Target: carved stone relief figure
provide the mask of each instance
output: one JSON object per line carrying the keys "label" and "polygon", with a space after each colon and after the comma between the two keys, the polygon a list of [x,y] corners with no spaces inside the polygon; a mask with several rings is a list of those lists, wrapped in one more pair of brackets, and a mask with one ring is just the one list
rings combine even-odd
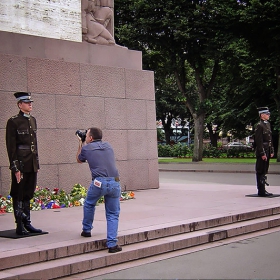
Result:
{"label": "carved stone relief figure", "polygon": [[107,45],[115,45],[115,41],[112,32],[112,28],[113,12],[111,8],[107,6],[102,6],[106,4],[109,5],[109,0],[82,0],[82,25],[83,41],[87,41],[89,43]]}

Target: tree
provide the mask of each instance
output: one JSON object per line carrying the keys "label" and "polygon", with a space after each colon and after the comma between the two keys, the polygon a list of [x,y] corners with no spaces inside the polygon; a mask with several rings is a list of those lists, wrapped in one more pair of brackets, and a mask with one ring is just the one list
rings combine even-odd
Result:
{"label": "tree", "polygon": [[272,113],[272,128],[276,125],[275,117],[278,113],[275,104],[271,90],[276,87],[275,76],[274,72],[269,65],[267,59],[258,57],[251,50],[247,40],[241,38],[229,47],[233,50],[221,64],[220,74],[217,78],[215,86],[212,93],[212,99],[210,105],[212,114],[208,114],[206,122],[210,132],[212,122],[218,126],[217,130],[226,132],[230,130],[235,137],[239,139],[252,135],[254,126],[259,120],[257,108],[263,106],[269,106]]}
{"label": "tree", "polygon": [[263,63],[263,69],[266,69],[271,75],[273,70],[274,82],[269,79],[262,84],[265,84],[263,93],[273,98],[274,102],[272,109],[275,108],[274,112],[277,112],[277,118],[278,122],[276,127],[278,131],[278,146],[277,161],[280,162],[280,133],[279,135],[280,128],[279,124],[280,116],[280,48],[279,50],[280,42],[280,22],[279,18],[280,8],[278,0],[272,0],[268,1],[260,0],[249,0],[245,1],[240,1],[242,7],[239,14],[240,20],[239,24],[242,25],[240,34],[246,39],[249,44],[251,52],[253,53],[255,57]]}
{"label": "tree", "polygon": [[[277,115],[277,121],[273,127],[279,130],[280,112],[279,108],[280,98],[280,56],[279,52],[280,28],[278,16],[280,7],[277,0],[268,1],[258,0],[239,0],[217,1],[213,0],[195,1],[159,1],[155,3],[145,0],[126,0],[122,1],[116,0],[116,11],[121,4],[122,11],[119,15],[116,33],[119,42],[131,48],[142,50],[144,62],[151,53],[156,53],[158,59],[146,65],[150,69],[155,71],[156,75],[161,74],[165,77],[176,79],[178,88],[186,105],[192,115],[195,125],[194,154],[193,161],[198,161],[202,159],[202,144],[205,121],[211,135],[212,123],[224,130],[232,130],[237,137],[244,137],[250,132],[246,130],[246,126],[257,121],[256,108],[265,104],[269,106],[272,111],[273,115]],[[172,102],[172,96],[167,95],[166,104]],[[175,102],[178,93],[171,90]],[[280,149],[278,149],[277,161],[280,157]],[[165,78],[159,78],[159,83],[163,82]],[[170,72],[160,71],[161,67]],[[211,142],[215,145],[214,137]]]}
{"label": "tree", "polygon": [[[185,98],[185,103],[191,114],[194,121],[195,132],[194,137],[194,148],[193,161],[202,161],[204,123],[205,117],[208,111],[207,105],[207,101],[211,99],[212,91],[220,68],[220,64],[227,46],[233,39],[228,31],[231,25],[229,20],[221,15],[227,7],[228,3],[218,5],[213,1],[187,1],[181,0],[174,1],[162,0],[154,2],[146,0],[141,0],[131,1],[128,0],[120,2],[123,8],[124,4],[129,11],[118,19],[119,24],[116,32],[118,35],[118,41],[129,47],[134,47],[138,46],[140,50],[149,50],[158,52],[165,61],[165,66],[176,79],[178,89]],[[233,0],[229,0],[233,6],[238,4]],[[225,14],[230,14],[231,10]]]}
{"label": "tree", "polygon": [[174,75],[171,74],[168,68],[165,67],[166,63],[166,59],[159,54],[158,52],[146,50],[145,55],[145,65],[150,69],[154,69],[155,75],[155,85],[156,107],[156,114],[157,120],[161,120],[165,133],[166,144],[170,144],[171,128],[172,119],[176,119],[179,118],[183,119],[188,118],[189,114],[185,105],[185,97],[179,92]]}

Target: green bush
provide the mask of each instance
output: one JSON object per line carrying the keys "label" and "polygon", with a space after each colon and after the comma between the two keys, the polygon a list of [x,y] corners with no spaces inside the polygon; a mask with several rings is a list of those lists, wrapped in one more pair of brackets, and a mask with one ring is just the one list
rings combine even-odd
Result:
{"label": "green bush", "polygon": [[192,155],[192,152],[190,148],[186,145],[184,145],[180,143],[173,145],[165,145],[159,144],[158,147],[158,156],[161,157],[188,157]]}
{"label": "green bush", "polygon": [[[210,145],[205,145],[204,149],[203,150],[203,157],[206,158],[221,158],[225,157],[230,158],[244,158],[255,157],[254,152],[241,149],[225,149],[221,147],[215,148],[217,147],[213,147]],[[170,145],[165,145],[159,144],[158,147],[158,156],[161,157],[188,157],[188,158],[193,156],[193,145],[188,146],[180,143],[176,143],[178,144]]]}
{"label": "green bush", "polygon": [[187,154],[189,154],[189,149],[187,145],[184,145],[180,143],[173,145],[173,153],[175,157],[186,157]]}
{"label": "green bush", "polygon": [[240,158],[251,157],[255,157],[255,153],[253,151],[249,151],[244,149],[228,149],[227,151],[226,149],[227,157],[230,158]]}
{"label": "green bush", "polygon": [[208,158],[218,158],[223,157],[225,156],[225,152],[223,148],[217,148],[210,145],[206,145],[203,150],[203,157]]}
{"label": "green bush", "polygon": [[168,145],[164,145],[160,144],[158,146],[158,156],[161,157],[173,157],[172,150],[172,146]]}

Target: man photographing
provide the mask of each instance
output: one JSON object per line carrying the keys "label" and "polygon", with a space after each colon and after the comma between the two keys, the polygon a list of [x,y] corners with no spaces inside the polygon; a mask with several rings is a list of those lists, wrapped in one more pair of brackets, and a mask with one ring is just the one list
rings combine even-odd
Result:
{"label": "man photographing", "polygon": [[258,191],[258,196],[264,197],[268,196],[272,196],[273,194],[266,191],[265,186],[267,184],[266,179],[266,175],[268,171],[270,158],[274,157],[274,150],[272,140],[272,134],[271,127],[269,122],[270,114],[268,107],[260,107],[258,109],[260,118],[260,122],[257,124],[255,132],[256,157],[256,164],[255,168],[256,172],[257,187]]}
{"label": "man photographing", "polygon": [[84,144],[78,134],[79,144],[76,158],[78,163],[82,163],[87,161],[91,172],[92,180],[87,192],[87,194],[83,208],[84,214],[82,224],[82,231],[81,236],[86,237],[91,237],[92,224],[93,224],[95,209],[96,204],[100,197],[104,196],[107,225],[107,245],[109,253],[115,253],[121,251],[122,249],[117,243],[118,225],[119,221],[121,188],[119,181],[119,174],[116,166],[114,152],[110,144],[102,141],[102,130],[96,127],[94,127],[87,129],[85,140]]}

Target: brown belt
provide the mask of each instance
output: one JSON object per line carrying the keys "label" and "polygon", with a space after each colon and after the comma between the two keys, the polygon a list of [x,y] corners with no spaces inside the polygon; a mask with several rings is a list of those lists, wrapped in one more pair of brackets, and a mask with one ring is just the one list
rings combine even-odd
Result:
{"label": "brown belt", "polygon": [[[113,177],[115,181],[118,182],[120,181],[120,178],[118,177]],[[92,180],[93,182],[95,178],[92,178]],[[107,177],[102,177],[105,178],[109,178]],[[112,177],[108,177],[111,178],[112,178]],[[97,176],[96,178],[98,178]]]}

